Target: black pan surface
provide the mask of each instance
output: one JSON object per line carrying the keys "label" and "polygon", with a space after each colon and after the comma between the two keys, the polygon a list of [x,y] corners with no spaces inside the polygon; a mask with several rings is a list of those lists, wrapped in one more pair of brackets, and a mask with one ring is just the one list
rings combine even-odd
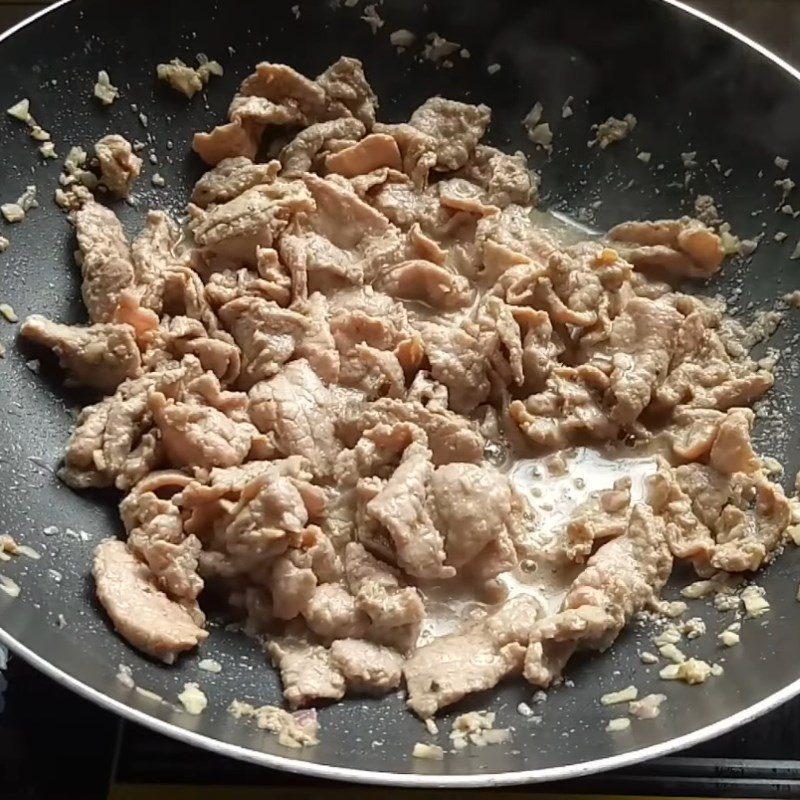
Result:
{"label": "black pan surface", "polygon": [[[52,133],[59,154],[113,131],[146,142],[159,163],[147,165],[134,205],[116,208],[130,233],[138,228],[149,206],[180,213],[201,166],[187,146],[192,133],[221,121],[236,86],[258,60],[283,61],[313,76],[343,53],[361,58],[382,103],[381,118],[398,122],[432,93],[488,103],[494,111],[489,143],[524,150],[542,173],[545,204],[602,229],[622,219],[687,213],[696,192],[713,194],[739,236],[766,235],[750,263],[729,263],[722,278],[702,291],[723,294],[743,318],[800,285],[797,263],[788,259],[800,231],[794,218],[775,211],[781,194],[773,184],[800,164],[798,76],[731,35],[669,4],[650,0],[508,0],[489,2],[387,0],[379,9],[387,24],[374,35],[360,16],[364,9],[300,0],[298,20],[289,2],[255,3],[238,0],[141,0],[137,4],[75,0],[54,9],[0,41],[0,107],[29,96],[34,116]],[[709,623],[709,633],[690,647],[693,655],[723,664],[725,675],[697,688],[664,682],[639,662],[638,651],[648,645],[646,628],[632,628],[609,652],[570,663],[568,684],[554,691],[529,720],[515,712],[519,701],[531,702],[531,687],[517,682],[459,705],[453,713],[489,707],[498,712],[498,726],[514,728],[512,744],[448,755],[442,763],[410,758],[415,741],[447,742],[449,714],[433,738],[395,696],[380,701],[351,700],[320,710],[321,744],[294,752],[225,713],[231,699],[280,703],[280,684],[257,647],[238,634],[215,629],[203,652],[224,665],[218,676],[199,671],[194,656],[169,669],[141,657],[113,634],[93,599],[89,568],[91,550],[100,538],[121,532],[113,496],[73,493],[54,477],[75,409],[86,399],[62,387],[58,371],[44,355],[16,341],[16,327],[0,322],[0,339],[8,351],[0,366],[0,517],[2,529],[43,553],[39,562],[19,558],[1,567],[23,587],[15,601],[0,592],[0,637],[42,670],[97,702],[173,736],[249,761],[332,778],[414,785],[484,785],[554,779],[605,769],[678,749],[737,725],[800,691],[799,607],[795,599],[800,554],[793,548],[760,578],[773,607],[768,617],[745,623],[742,645],[722,652],[714,635],[731,619],[698,600],[695,611]],[[37,311],[71,323],[83,320],[70,226],[52,201],[61,162],[43,163],[22,125],[4,115],[0,124],[0,192],[3,202],[14,200],[28,183],[37,185],[42,203],[23,224],[0,229],[12,246],[0,259],[0,301],[10,303],[21,317]],[[777,385],[759,416],[758,439],[761,450],[787,464],[787,487],[800,464],[796,399],[800,393],[800,361],[792,348],[779,360]],[[226,76],[212,81],[207,96],[188,102],[154,79],[155,63],[178,56],[189,62],[200,51],[223,62]],[[614,735],[605,732],[606,721],[620,712],[601,708],[599,695],[630,684],[669,695],[661,716]],[[444,70],[394,52],[387,35],[397,28],[441,34],[468,47],[471,56]],[[587,148],[591,124],[629,112],[640,120],[631,139],[603,152]],[[528,143],[519,121],[538,99],[555,131],[555,153],[548,160]],[[176,695],[187,680],[198,680],[212,702],[199,718],[175,710]],[[91,95],[97,70],[106,68],[123,95],[111,108],[101,108]],[[167,705],[127,689],[114,678],[120,662],[131,666],[136,683],[168,699]],[[790,312],[770,346],[786,348],[800,337],[800,314]],[[687,191],[681,152],[698,153]],[[562,120],[560,107],[571,94],[574,116]],[[153,188],[149,179],[156,170],[167,180],[164,189]],[[791,160],[786,174],[773,165],[775,155]],[[653,153],[649,166],[636,159],[637,149]],[[771,242],[779,229],[790,235],[782,245]]]}

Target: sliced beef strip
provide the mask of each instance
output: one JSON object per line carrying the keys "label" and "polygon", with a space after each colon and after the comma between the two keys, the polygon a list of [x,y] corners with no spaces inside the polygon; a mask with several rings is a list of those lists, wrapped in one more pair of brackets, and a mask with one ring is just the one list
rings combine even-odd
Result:
{"label": "sliced beef strip", "polygon": [[341,447],[336,438],[331,413],[331,400],[326,388],[304,358],[287,364],[279,374],[268,380],[259,382],[249,392],[251,418],[261,432],[274,432],[279,448],[287,455],[300,455],[307,458],[316,476],[323,477],[330,476]]}
{"label": "sliced beef strip", "polygon": [[117,631],[132,645],[146,654],[172,664],[179,654],[194,648],[208,636],[207,632],[197,625],[192,616],[183,606],[171,600],[158,588],[148,567],[134,556],[124,543],[117,540],[109,539],[102,542],[95,550],[93,569],[97,595]]}
{"label": "sliced beef strip", "polygon": [[316,78],[315,82],[323,89],[330,103],[337,103],[343,106],[369,130],[374,125],[378,101],[364,74],[362,63],[357,58],[341,57]]}
{"label": "sliced beef strip", "polygon": [[486,372],[486,355],[478,338],[464,326],[439,324],[431,322],[419,322],[416,326],[422,337],[426,356],[430,364],[430,372],[433,377],[448,388],[450,405],[456,413],[469,414],[489,397],[490,385]]}
{"label": "sliced beef strip", "polygon": [[407,705],[421,718],[431,718],[439,709],[457,702],[469,694],[492,688],[505,678],[521,673],[529,637],[542,608],[530,598],[520,597],[509,600],[490,617],[469,627],[463,632],[443,636],[420,648],[408,658],[403,668],[408,694]]}
{"label": "sliced beef strip", "polygon": [[112,211],[95,202],[89,202],[73,214],[72,219],[74,223],[80,252],[80,264],[82,276],[82,296],[91,322],[109,322],[112,317],[122,292],[134,284],[134,270],[129,246],[120,222]]}
{"label": "sliced beef strip", "polygon": [[672,558],[666,541],[663,521],[644,504],[638,504],[633,508],[626,533],[602,545],[589,560],[586,567],[573,582],[558,613],[544,618],[534,628],[525,658],[524,675],[535,686],[548,687],[558,676],[575,649],[591,649],[604,650],[610,646],[633,615],[654,602],[671,572]]}
{"label": "sliced beef strip", "polygon": [[368,514],[377,520],[388,530],[394,544],[399,564],[412,576],[429,579],[454,577],[455,571],[454,567],[444,565],[446,555],[441,534],[435,527],[426,504],[426,487],[433,471],[429,451],[422,445],[412,443],[406,450],[400,464],[376,497],[369,501],[366,507]]}
{"label": "sliced beef strip", "polygon": [[327,156],[325,160],[325,166],[328,171],[349,178],[365,175],[383,168],[399,172],[402,166],[400,153],[396,141],[391,137],[385,134],[370,134],[360,141]]}
{"label": "sliced beef strip", "polygon": [[466,164],[486,130],[491,117],[490,109],[483,105],[475,106],[439,97],[432,97],[412,113],[409,124],[433,138],[436,143],[436,169],[443,171],[453,171],[461,168]]}
{"label": "sliced beef strip", "polygon": [[460,174],[481,188],[485,193],[487,202],[502,209],[513,203],[522,206],[536,205],[539,177],[529,169],[526,157],[519,151],[511,155],[484,145],[477,145],[470,159],[462,169]]}
{"label": "sliced beef strip", "polygon": [[383,695],[397,688],[401,682],[403,660],[399,653],[383,646],[356,639],[341,639],[333,642],[330,649],[331,659],[336,668],[344,675],[349,690],[360,694]]}
{"label": "sliced beef strip", "polygon": [[136,290],[141,305],[157,313],[162,312],[165,275],[169,269],[178,265],[180,260],[177,251],[180,234],[177,224],[163,211],[148,211],[145,227],[132,242],[131,249],[131,257],[133,262]]}
{"label": "sliced beef strip", "polygon": [[582,365],[578,368],[560,367],[553,369],[546,382],[544,391],[529,396],[526,401],[513,400],[509,406],[509,417],[535,445],[549,449],[558,449],[587,440],[606,441],[615,439],[618,430],[617,426],[608,416],[602,404],[602,396],[609,386],[608,377],[601,371],[589,365]]}
{"label": "sliced beef strip", "polygon": [[133,185],[141,171],[142,159],[134,154],[131,144],[123,137],[117,134],[110,134],[103,137],[95,143],[94,147],[100,170],[100,181],[111,193],[121,197],[128,197]]}
{"label": "sliced beef strip", "polygon": [[266,647],[273,663],[280,671],[284,689],[284,696],[290,708],[295,709],[319,700],[337,700],[343,697],[345,692],[345,678],[332,661],[329,651],[317,645],[313,645],[301,639],[285,638],[271,640]]}
{"label": "sliced beef strip", "polygon": [[516,529],[521,523],[519,516],[519,502],[507,477],[489,465],[451,464],[438,467],[431,477],[430,488],[433,516],[438,528],[445,537],[445,548],[448,563],[460,571],[475,561],[481,562],[482,578],[487,579],[500,573],[490,574],[495,568],[504,571],[517,566],[513,545],[509,546],[512,557],[511,565],[491,563],[492,546],[499,538],[511,544],[518,536]]}
{"label": "sliced beef strip", "polygon": [[403,300],[421,302],[436,309],[451,311],[466,307],[472,302],[473,294],[467,279],[443,267],[422,259],[414,259],[400,262],[383,271],[374,284],[375,288],[393,297]]}
{"label": "sliced beef strip", "polygon": [[276,178],[281,166],[279,162],[274,160],[264,164],[258,164],[242,156],[222,160],[212,169],[202,175],[195,185],[190,200],[197,206],[204,209],[211,205],[217,205],[228,202],[249,189],[259,185],[272,183]]}
{"label": "sliced beef strip", "polygon": [[720,270],[725,255],[720,238],[700,221],[684,217],[678,220],[668,220],[636,222],[626,222],[611,228],[608,236],[621,255],[638,268],[659,268],[676,277],[705,278]]}
{"label": "sliced beef strip", "polygon": [[383,422],[409,422],[419,427],[426,433],[434,465],[455,462],[479,462],[483,456],[484,440],[474,423],[450,411],[435,410],[418,403],[408,401],[404,402],[387,398],[365,404],[360,401],[344,404],[337,415],[336,425],[337,435],[347,446],[354,446],[363,432]]}
{"label": "sliced beef strip", "polygon": [[280,155],[283,177],[299,177],[313,169],[318,157],[324,165],[326,152],[329,151],[329,143],[333,140],[340,142],[355,143],[365,135],[365,127],[358,119],[345,117],[311,125],[299,132],[292,141],[283,148]]}
{"label": "sliced beef strip", "polygon": [[294,214],[304,210],[308,211],[314,208],[312,199],[303,182],[277,179],[271,183],[254,186],[230,200],[200,213],[192,224],[194,238],[204,259],[211,264],[257,266],[257,247],[271,247]]}
{"label": "sliced beef strip", "polygon": [[126,324],[98,323],[87,327],[71,326],[56,323],[38,315],[27,317],[19,332],[26,338],[52,349],[58,355],[60,366],[67,371],[70,381],[76,384],[95,388],[105,392],[112,392],[125,380],[137,377],[141,371],[141,356],[136,342],[134,329]]}
{"label": "sliced beef strip", "polygon": [[256,156],[259,147],[262,125],[248,121],[240,117],[229,123],[217,126],[207,133],[203,132],[194,133],[192,145],[193,149],[207,165],[214,166],[227,159],[242,157],[252,161]]}
{"label": "sliced beef strip", "polygon": [[127,488],[140,477],[139,473],[144,467],[145,473],[154,467],[162,457],[160,438],[149,432],[153,424],[148,402],[150,392],[158,391],[167,396],[176,396],[187,376],[199,373],[199,364],[186,361],[180,366],[172,366],[122,383],[114,394],[97,404],[85,407],[81,412],[66,448],[64,467],[59,472],[59,477],[74,488],[104,487],[114,485],[121,489]]}
{"label": "sliced beef strip", "polygon": [[678,330],[683,318],[675,308],[664,302],[640,298],[630,300],[611,326],[606,354],[610,354],[613,367],[606,399],[610,407],[610,419],[624,427],[630,427],[648,406],[655,392],[667,375],[674,352]]}

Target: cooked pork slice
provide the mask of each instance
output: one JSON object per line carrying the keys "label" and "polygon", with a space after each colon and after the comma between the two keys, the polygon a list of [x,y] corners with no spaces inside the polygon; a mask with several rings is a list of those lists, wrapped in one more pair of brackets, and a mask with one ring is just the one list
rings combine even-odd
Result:
{"label": "cooked pork slice", "polygon": [[328,171],[349,178],[367,174],[384,167],[395,170],[400,171],[402,167],[400,151],[395,140],[386,134],[370,134],[360,141],[327,156],[325,160],[325,166]]}
{"label": "cooked pork slice", "polygon": [[603,650],[610,646],[633,615],[654,602],[670,574],[672,566],[672,557],[666,541],[663,521],[642,503],[633,507],[626,533],[602,545],[588,561],[586,569],[574,580],[558,613],[544,618],[535,626],[526,655],[524,675],[534,685],[546,687],[557,677],[575,649],[592,649]]}
{"label": "cooked pork slice", "polygon": [[473,153],[478,142],[483,136],[491,117],[490,109],[483,105],[475,106],[434,96],[413,112],[409,124],[436,140],[436,168],[443,171],[457,170],[465,165]]}
{"label": "cooked pork slice", "polygon": [[252,446],[255,430],[251,424],[235,421],[215,408],[194,403],[180,402],[167,398],[159,392],[151,392],[148,403],[154,420],[160,431],[167,457],[174,466],[215,467],[229,467],[241,464],[247,456]]}
{"label": "cooked pork slice", "polygon": [[260,97],[298,110],[307,118],[306,124],[317,121],[326,106],[326,93],[323,87],[286,65],[263,62],[256,65],[256,70],[242,82],[240,89],[242,95]]}
{"label": "cooked pork slice", "polygon": [[582,563],[589,557],[596,543],[622,535],[627,531],[630,517],[631,485],[631,478],[621,478],[616,481],[613,488],[599,493],[580,508],[568,523],[565,530],[565,540],[562,548],[558,548],[557,555],[562,554],[571,561]]}
{"label": "cooked pork slice", "polygon": [[728,410],[720,424],[709,453],[709,464],[722,474],[745,473],[750,474],[760,470],[760,461],[753,450],[750,438],[750,433],[754,420],[755,414],[749,409],[736,408]]}
{"label": "cooked pork slice", "polygon": [[313,209],[313,204],[308,192],[302,182],[277,179],[271,183],[254,186],[231,200],[203,211],[192,224],[195,241],[206,260],[221,260],[227,265],[231,263],[256,267],[258,247],[271,247],[296,212]]}
{"label": "cooked pork slice", "polygon": [[719,270],[725,255],[720,238],[700,221],[684,217],[678,220],[664,220],[653,222],[626,222],[612,228],[608,233],[621,255],[638,268],[659,268],[677,277],[703,278],[708,277]]}
{"label": "cooked pork slice", "polygon": [[164,276],[168,269],[178,264],[179,258],[176,253],[180,235],[179,226],[163,211],[148,211],[145,227],[133,241],[131,250],[137,294],[141,295],[140,301],[143,306],[156,312],[162,311],[164,287]]}
{"label": "cooked pork slice", "polygon": [[404,300],[420,302],[437,309],[452,311],[469,305],[472,300],[472,292],[467,279],[443,267],[421,259],[413,259],[392,266],[382,273],[374,284],[375,288],[393,297]]}
{"label": "cooked pork slice", "polygon": [[64,325],[50,321],[38,314],[27,318],[19,330],[23,336],[53,350],[59,358],[59,363],[67,372],[71,382],[110,393],[124,380],[137,377],[141,371],[141,359],[133,328],[125,324],[98,323],[87,327]]}
{"label": "cooked pork slice", "polygon": [[96,202],[88,202],[72,215],[81,256],[80,262],[82,277],[82,294],[91,322],[109,322],[112,317],[122,292],[134,284],[134,270],[129,246],[120,222],[113,212]]}
{"label": "cooked pork slice", "polygon": [[357,119],[345,117],[311,125],[299,132],[292,141],[283,148],[280,155],[283,177],[298,177],[312,170],[317,160],[324,164],[330,151],[330,142],[335,141],[350,144],[358,141],[365,133],[365,126]]}
{"label": "cooked pork slice", "polygon": [[337,669],[344,675],[348,689],[361,694],[383,695],[397,688],[401,682],[403,658],[400,654],[389,648],[358,639],[343,639],[332,642],[330,650],[331,660]]}
{"label": "cooked pork slice", "polygon": [[282,364],[289,360],[295,352],[297,345],[311,325],[311,321],[304,315],[292,310],[281,308],[277,303],[252,296],[243,296],[228,303],[219,309],[219,317],[232,334],[242,353],[243,364],[239,382],[243,389],[249,389],[259,382],[278,373]]}
{"label": "cooked pork slice", "polygon": [[245,191],[259,185],[272,183],[280,170],[280,163],[274,160],[264,164],[253,163],[249,158],[241,156],[221,160],[215,167],[204,174],[195,184],[191,197],[192,202],[200,208],[206,208],[211,205],[225,203],[240,195]]}
{"label": "cooked pork slice", "polygon": [[617,433],[617,425],[609,419],[602,405],[601,395],[608,387],[608,378],[603,372],[589,365],[583,365],[577,368],[561,367],[554,369],[548,378],[544,391],[531,395],[524,402],[516,400],[509,404],[509,413],[511,418],[534,444],[550,449],[559,449],[588,439],[602,441],[613,440]]}
{"label": "cooked pork slice", "polygon": [[625,428],[631,426],[651,402],[654,392],[667,375],[674,350],[678,328],[682,320],[681,314],[668,304],[643,298],[635,298],[629,302],[612,324],[607,348],[607,352],[612,354],[613,369],[610,376],[610,385],[606,395],[611,409],[610,418]]}
{"label": "cooked pork slice", "polygon": [[483,456],[484,440],[474,423],[450,411],[433,409],[417,402],[403,401],[386,398],[367,404],[357,402],[343,406],[339,413],[336,423],[337,434],[346,445],[354,446],[363,432],[383,422],[409,422],[419,427],[425,432],[435,465],[457,462],[479,462]]}
{"label": "cooked pork slice", "polygon": [[483,145],[477,145],[470,160],[464,167],[461,172],[466,178],[480,187],[485,192],[487,202],[502,209],[513,203],[524,206],[535,205],[539,177],[529,169],[524,153],[517,152],[512,155],[504,153],[494,148]]}
{"label": "cooked pork slice", "polygon": [[[492,543],[501,538],[512,540],[517,537],[515,529],[520,523],[514,491],[507,477],[489,465],[451,464],[436,468],[431,478],[430,486],[433,517],[439,530],[445,537],[445,548],[448,563],[460,571],[475,560],[484,561]],[[484,579],[494,577],[483,570]],[[517,565],[514,557],[510,569]]]}
{"label": "cooked pork slice", "polygon": [[217,126],[207,133],[201,132],[194,133],[192,146],[194,150],[207,165],[214,166],[227,159],[241,157],[251,160],[255,159],[260,141],[261,131],[261,126],[241,119],[237,119],[229,123]]}
{"label": "cooked pork slice", "polygon": [[403,668],[408,692],[408,705],[419,717],[426,718],[433,716],[439,709],[456,702],[469,694],[492,688],[505,678],[521,672],[529,637],[542,610],[529,598],[520,597],[509,600],[492,616],[471,626],[465,632],[443,636],[420,648],[408,658]]}
{"label": "cooked pork slice", "polygon": [[305,359],[300,359],[287,364],[279,374],[270,379],[256,384],[249,392],[251,418],[261,432],[274,432],[281,451],[288,455],[300,455],[307,458],[317,476],[328,476],[332,473],[335,461],[341,448],[336,438],[331,411],[331,400],[327,389]]}
{"label": "cooked pork slice", "polygon": [[294,709],[305,706],[317,700],[337,700],[345,695],[345,680],[342,674],[333,664],[330,652],[324,648],[298,639],[285,638],[271,640],[266,647],[273,663],[280,671],[284,690],[284,696],[290,708]]}
{"label": "cooked pork slice", "polygon": [[354,596],[338,583],[325,583],[318,586],[303,611],[303,615],[310,630],[323,641],[329,642],[341,638],[363,638],[370,626],[368,618],[357,608]]}
{"label": "cooked pork slice", "polygon": [[130,193],[132,186],[141,173],[142,159],[134,154],[131,144],[123,137],[117,134],[111,134],[101,138],[94,146],[100,169],[100,182],[113,194],[126,198]]}
{"label": "cooked pork slice", "polygon": [[[64,466],[59,472],[59,477],[74,488],[102,487],[116,485],[121,489],[127,488],[143,475],[138,474],[144,466],[145,473],[154,467],[163,456],[159,438],[148,432],[153,423],[148,404],[149,393],[155,390],[167,395],[176,395],[183,380],[199,366],[186,363],[177,368],[173,366],[121,383],[114,395],[97,404],[85,407],[81,412],[66,449]],[[131,468],[137,474],[131,475]]]}
{"label": "cooked pork slice", "polygon": [[433,377],[448,388],[451,408],[458,413],[466,414],[474,410],[489,397],[490,385],[486,372],[486,356],[479,340],[464,327],[426,322],[421,322],[416,325],[422,337],[426,356],[431,366],[430,372]]}
{"label": "cooked pork slice", "polygon": [[342,56],[315,79],[316,83],[323,88],[332,110],[342,106],[351,114],[365,125],[368,131],[375,122],[375,117],[378,101],[364,74],[362,62],[357,59]]}
{"label": "cooked pork slice", "polygon": [[302,557],[299,550],[290,550],[283,555],[278,557],[273,565],[270,578],[272,599],[272,612],[275,618],[281,620],[291,620],[300,615],[306,608],[317,586],[317,578],[310,566],[304,566]]}
{"label": "cooked pork slice", "polygon": [[150,656],[172,663],[180,653],[194,648],[208,636],[207,632],[197,625],[189,611],[181,605],[171,600],[157,587],[153,576],[148,567],[134,556],[123,542],[109,539],[102,542],[95,550],[93,573],[98,598],[111,619],[116,630],[133,646]]}
{"label": "cooked pork slice", "polygon": [[427,485],[434,469],[430,461],[431,452],[421,445],[413,442],[406,450],[398,468],[382,488],[379,494],[367,504],[367,512],[388,530],[395,547],[399,564],[408,574],[422,578],[448,578],[455,576],[455,568],[444,565],[446,555],[441,534],[435,527],[426,504]]}

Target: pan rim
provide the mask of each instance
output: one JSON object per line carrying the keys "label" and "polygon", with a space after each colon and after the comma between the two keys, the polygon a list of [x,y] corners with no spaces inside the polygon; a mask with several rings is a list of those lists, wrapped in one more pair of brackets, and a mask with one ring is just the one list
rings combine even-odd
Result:
{"label": "pan rim", "polygon": [[[667,741],[615,755],[563,766],[496,773],[460,775],[440,775],[387,772],[321,764],[268,753],[226,742],[157,718],[149,713],[105,694],[46,660],[0,626],[0,642],[39,671],[66,688],[107,710],[170,738],[238,760],[261,766],[315,778],[343,781],[361,784],[415,788],[463,788],[511,786],[574,779],[634,765],[683,750],[729,732],[771,711],[800,694],[800,677],[761,700],[719,721]],[[754,50],[800,82],[800,71],[780,56],[731,26],[681,0],[659,0],[720,30]],[[54,10],[77,0],[57,0],[49,6],[31,15],[0,34],[0,43]]]}

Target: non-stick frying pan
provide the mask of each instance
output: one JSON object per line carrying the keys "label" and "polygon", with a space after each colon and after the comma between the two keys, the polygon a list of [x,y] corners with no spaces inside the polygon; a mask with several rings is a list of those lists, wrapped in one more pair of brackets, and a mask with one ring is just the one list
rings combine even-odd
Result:
{"label": "non-stick frying pan", "polygon": [[[727,264],[723,277],[701,290],[731,297],[731,307],[744,317],[800,285],[799,264],[789,259],[800,229],[793,217],[776,211],[781,192],[773,183],[800,168],[800,75],[755,45],[672,4],[650,0],[496,0],[492,2],[386,0],[378,10],[387,23],[375,35],[360,17],[364,10],[321,0],[299,0],[299,20],[290,2],[170,0],[123,3],[76,0],[56,7],[0,40],[0,108],[29,96],[34,117],[51,133],[59,154],[111,131],[147,142],[159,164],[149,164],[134,204],[116,209],[131,232],[150,206],[180,213],[201,166],[187,146],[192,133],[221,121],[236,86],[258,60],[285,62],[312,76],[343,53],[363,59],[386,121],[403,121],[414,107],[434,93],[490,104],[494,111],[490,143],[526,151],[543,176],[544,204],[601,229],[623,219],[685,214],[695,193],[711,193],[740,237],[765,235],[751,262]],[[114,496],[69,491],[54,475],[76,409],[85,398],[63,387],[52,361],[16,341],[16,327],[2,323],[0,337],[8,352],[0,367],[0,529],[43,553],[39,561],[20,558],[1,566],[23,589],[16,600],[0,592],[0,639],[47,674],[93,700],[156,730],[233,757],[317,776],[410,786],[506,784],[576,776],[667,753],[714,736],[774,707],[800,691],[800,606],[795,599],[800,555],[793,547],[759,578],[773,608],[767,617],[745,623],[741,645],[722,652],[714,636],[730,618],[698,600],[695,608],[710,630],[690,648],[700,657],[724,664],[724,675],[696,688],[658,680],[656,668],[644,669],[637,652],[648,644],[644,627],[627,631],[611,651],[571,662],[566,683],[535,709],[540,722],[517,714],[517,703],[531,700],[531,687],[517,681],[457,706],[453,713],[488,707],[498,712],[497,726],[514,728],[512,743],[454,754],[437,763],[410,758],[415,741],[434,741],[397,695],[381,700],[352,699],[320,710],[321,744],[296,752],[225,712],[231,700],[280,703],[280,684],[258,648],[240,634],[215,628],[203,652],[223,663],[221,674],[201,672],[193,656],[169,668],[142,658],[113,633],[94,599],[88,566],[97,540],[121,531]],[[23,126],[4,115],[0,125],[0,193],[4,203],[15,199],[29,183],[37,184],[42,204],[20,225],[2,228],[12,247],[1,257],[0,301],[10,303],[20,316],[37,311],[72,323],[82,319],[70,226],[52,200],[60,163],[43,163]],[[758,446],[786,464],[787,486],[800,464],[796,400],[800,393],[800,361],[797,355],[800,313],[790,312],[771,345],[786,350],[777,364],[777,386],[759,417]],[[155,64],[177,56],[189,61],[200,51],[223,62],[226,76],[211,83],[207,96],[188,102],[154,79]],[[600,694],[631,684],[669,696],[660,717],[611,735],[604,728],[613,713],[599,704]],[[394,51],[387,38],[397,28],[437,33],[463,44],[471,54],[447,70]],[[603,151],[587,148],[591,124],[630,112],[640,121],[630,140]],[[534,152],[519,123],[537,99],[556,133],[553,157]],[[199,681],[211,702],[198,718],[175,710],[176,695],[187,680]],[[123,95],[111,108],[101,108],[91,93],[99,69],[107,69]],[[115,678],[120,663],[130,666],[137,684],[168,699],[167,705],[128,689]],[[688,190],[681,153],[697,152]],[[574,116],[562,120],[561,106],[569,95]],[[149,185],[155,170],[167,180],[164,189]],[[787,173],[774,166],[775,155],[790,159]],[[638,150],[653,153],[649,165],[635,158]],[[782,245],[771,240],[780,229],[790,235]],[[447,714],[438,741],[446,746]]]}

